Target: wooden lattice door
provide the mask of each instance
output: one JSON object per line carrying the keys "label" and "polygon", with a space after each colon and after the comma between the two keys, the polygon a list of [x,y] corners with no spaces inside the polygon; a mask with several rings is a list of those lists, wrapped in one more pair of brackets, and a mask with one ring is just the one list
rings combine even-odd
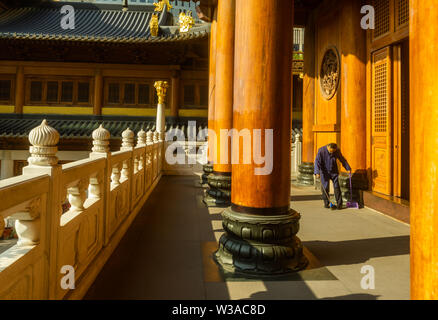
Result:
{"label": "wooden lattice door", "polygon": [[374,53],[372,60],[372,147],[372,187],[374,191],[388,195],[392,194],[392,107],[391,72],[392,68],[391,63],[391,48],[387,47]]}

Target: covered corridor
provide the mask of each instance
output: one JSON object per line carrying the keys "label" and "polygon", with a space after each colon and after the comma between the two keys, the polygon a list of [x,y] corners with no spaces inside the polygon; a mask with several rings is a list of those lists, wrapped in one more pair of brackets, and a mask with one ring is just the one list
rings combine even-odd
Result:
{"label": "covered corridor", "polygon": [[[292,187],[291,207],[301,213],[300,232],[306,255],[310,262],[309,267],[305,270],[287,277],[268,281],[248,278],[244,279],[220,273],[211,256],[218,246],[217,242],[222,232],[221,208],[207,208],[202,202],[203,192],[197,176],[164,176],[161,180],[83,299],[173,299],[177,300],[228,299],[313,299],[317,298],[338,299],[409,299],[409,226],[369,209],[357,210],[330,211],[322,208],[319,192],[310,187]],[[375,290],[365,290],[361,288],[362,266],[373,266],[375,273]]]}

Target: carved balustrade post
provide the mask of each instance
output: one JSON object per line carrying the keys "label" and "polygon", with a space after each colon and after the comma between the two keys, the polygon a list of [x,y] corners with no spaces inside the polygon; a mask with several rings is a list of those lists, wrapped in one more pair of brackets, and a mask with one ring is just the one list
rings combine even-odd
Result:
{"label": "carved balustrade post", "polygon": [[[109,131],[101,124],[98,128],[94,130],[92,134],[93,144],[92,152],[90,154],[90,159],[104,158],[106,159],[103,177],[96,176],[90,178],[89,193],[89,198],[94,199],[103,198],[104,206],[104,223],[106,224],[110,203],[110,191],[113,186],[112,179],[113,168],[111,166],[111,154],[109,146],[109,141],[111,136]],[[103,228],[105,233],[103,238],[106,245],[109,238],[106,236],[107,228]]]}
{"label": "carved balustrade post", "polygon": [[31,155],[28,159],[28,166],[23,168],[23,175],[45,174],[49,176],[49,189],[46,201],[46,207],[41,207],[42,203],[41,200],[35,200],[31,202],[26,210],[15,215],[16,220],[15,227],[19,238],[18,245],[27,245],[39,243],[44,252],[43,256],[47,257],[46,265],[48,266],[46,277],[49,281],[49,298],[55,297],[55,290],[54,286],[59,270],[56,270],[56,247],[51,247],[58,241],[58,232],[60,217],[62,213],[62,204],[65,200],[64,192],[61,191],[61,181],[62,167],[58,164],[57,151],[57,147],[60,137],[56,129],[48,125],[48,121],[44,120],[39,126],[31,130],[29,134],[29,141],[31,145],[29,149]]}

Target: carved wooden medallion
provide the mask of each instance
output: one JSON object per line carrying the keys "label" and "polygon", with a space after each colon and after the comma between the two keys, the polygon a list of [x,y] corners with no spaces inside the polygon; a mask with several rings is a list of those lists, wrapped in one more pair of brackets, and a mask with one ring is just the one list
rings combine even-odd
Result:
{"label": "carved wooden medallion", "polygon": [[320,72],[320,86],[322,95],[325,99],[330,100],[336,93],[338,87],[340,71],[340,61],[338,53],[335,47],[329,47],[326,51],[322,60]]}

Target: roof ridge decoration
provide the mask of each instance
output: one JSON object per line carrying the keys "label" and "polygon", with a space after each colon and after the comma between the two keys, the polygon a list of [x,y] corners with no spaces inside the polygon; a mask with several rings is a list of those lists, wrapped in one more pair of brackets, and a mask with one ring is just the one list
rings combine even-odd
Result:
{"label": "roof ridge decoration", "polygon": [[167,12],[171,12],[170,11],[173,7],[169,2],[169,0],[162,0],[157,3],[153,3],[153,4],[155,7],[155,11],[158,12],[162,12],[164,10],[164,6],[166,6],[167,10]]}
{"label": "roof ridge decoration", "polygon": [[152,37],[157,37],[158,35],[159,30],[159,26],[158,15],[154,14],[153,14],[151,18],[149,26],[150,28],[150,32]]}
{"label": "roof ridge decoration", "polygon": [[180,31],[181,33],[185,33],[187,32],[194,26],[195,22],[193,17],[192,16],[192,12],[188,10],[187,14],[183,12],[182,11],[179,15],[179,19]]}

